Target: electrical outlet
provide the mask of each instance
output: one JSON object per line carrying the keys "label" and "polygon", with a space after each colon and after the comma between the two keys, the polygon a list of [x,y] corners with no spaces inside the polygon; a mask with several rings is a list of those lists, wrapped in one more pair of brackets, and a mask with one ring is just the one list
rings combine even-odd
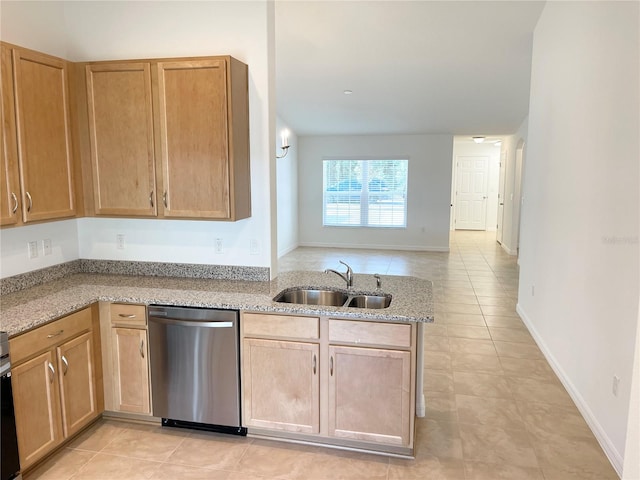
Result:
{"label": "electrical outlet", "polygon": [[42,244],[43,256],[47,256],[52,254],[52,244],[51,239],[46,239],[42,240]]}
{"label": "electrical outlet", "polygon": [[222,254],[223,252],[223,242],[222,238],[216,238],[215,241],[214,246],[214,250],[216,254]]}
{"label": "electrical outlet", "polygon": [[38,257],[38,242],[36,241],[32,241],[28,242],[28,257],[29,259],[33,259]]}
{"label": "electrical outlet", "polygon": [[612,387],[612,391],[613,395],[617,397],[618,395],[620,379],[617,375],[615,375],[613,376]]}
{"label": "electrical outlet", "polygon": [[257,239],[251,239],[250,242],[250,254],[253,255],[258,255],[260,252],[260,247],[259,243]]}
{"label": "electrical outlet", "polygon": [[116,248],[120,250],[124,250],[125,248],[125,235],[123,234],[117,234],[116,237]]}

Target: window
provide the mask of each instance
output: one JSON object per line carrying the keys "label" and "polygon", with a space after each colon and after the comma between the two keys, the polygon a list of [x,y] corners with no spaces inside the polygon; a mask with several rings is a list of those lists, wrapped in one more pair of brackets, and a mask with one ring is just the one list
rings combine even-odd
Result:
{"label": "window", "polygon": [[402,227],[406,227],[406,200],[408,169],[408,160],[323,160],[323,225],[332,226]]}

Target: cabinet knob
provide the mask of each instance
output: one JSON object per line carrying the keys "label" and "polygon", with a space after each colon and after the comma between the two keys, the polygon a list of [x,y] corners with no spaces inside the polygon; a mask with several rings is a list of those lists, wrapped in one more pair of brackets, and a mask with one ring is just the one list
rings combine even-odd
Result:
{"label": "cabinet knob", "polygon": [[30,212],[32,208],[32,198],[29,192],[27,191],[26,190],[25,194],[27,197],[28,201],[27,212]]}

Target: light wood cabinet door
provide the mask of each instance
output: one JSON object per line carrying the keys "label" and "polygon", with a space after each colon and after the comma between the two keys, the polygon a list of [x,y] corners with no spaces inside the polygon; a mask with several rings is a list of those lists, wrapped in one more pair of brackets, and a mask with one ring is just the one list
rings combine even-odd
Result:
{"label": "light wood cabinet door", "polygon": [[93,352],[93,338],[92,333],[88,332],[57,347],[58,370],[59,374],[63,426],[65,438],[74,434],[91,421],[98,415],[96,403],[96,397]]}
{"label": "light wood cabinet door", "polygon": [[112,336],[115,407],[117,411],[140,413],[146,414],[150,413],[150,394],[147,331],[142,329],[112,328]]}
{"label": "light wood cabinet door", "polygon": [[244,421],[244,425],[311,434],[319,433],[319,344],[264,340],[246,338],[243,342]]}
{"label": "light wood cabinet door", "polygon": [[58,374],[56,367],[56,362],[52,351],[48,351],[12,369],[12,381],[20,462],[22,469],[27,468],[45,455],[62,441],[62,425],[60,412]]}
{"label": "light wood cabinet door", "polygon": [[14,87],[18,141],[18,150],[24,222],[75,216],[71,136],[68,91],[67,66],[66,61],[35,52],[19,49],[13,49]]}
{"label": "light wood cabinet door", "polygon": [[149,63],[109,63],[86,65],[87,95],[95,212],[95,214],[141,216],[156,216],[155,164],[151,83],[151,68]]}
{"label": "light wood cabinet door", "polygon": [[231,217],[227,101],[227,67],[223,59],[162,62],[157,64],[160,148],[163,178],[163,204],[165,217],[227,219]]}
{"label": "light wood cabinet door", "polygon": [[401,351],[351,347],[329,346],[329,407],[328,411],[329,435],[340,438],[369,441],[394,445],[408,446],[411,440],[411,355],[409,351]]}
{"label": "light wood cabinet door", "polygon": [[1,103],[0,116],[0,225],[14,225],[20,222],[19,200],[20,196],[19,177],[17,158],[17,153],[13,88],[11,50],[4,45],[0,45],[0,99]]}

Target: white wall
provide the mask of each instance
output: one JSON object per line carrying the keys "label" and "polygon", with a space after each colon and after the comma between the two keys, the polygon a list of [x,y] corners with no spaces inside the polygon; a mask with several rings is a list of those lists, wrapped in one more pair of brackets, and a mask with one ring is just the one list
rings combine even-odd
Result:
{"label": "white wall", "polygon": [[[15,228],[3,228],[0,232],[0,250],[2,254],[0,262],[0,279],[78,259],[79,255],[78,234],[76,220],[70,220],[39,224]],[[38,247],[38,257],[29,260],[27,242],[37,241]],[[44,256],[42,241],[46,239],[51,240],[52,250],[50,255]]]}
{"label": "white wall", "polygon": [[[621,473],[623,455],[631,455],[637,464],[639,451],[625,452],[625,439],[632,417],[629,407],[633,361],[638,324],[639,260],[638,234],[639,230],[639,89],[638,2],[548,2],[536,27],[534,37],[529,122],[520,260],[521,271],[518,310],[593,430],[617,470]],[[617,398],[612,393],[612,379],[615,374],[621,379]]]}
{"label": "white wall", "polygon": [[506,252],[516,256],[519,242],[519,225],[521,213],[521,205],[523,196],[521,185],[518,179],[516,159],[516,151],[520,142],[524,142],[524,150],[523,155],[524,161],[526,164],[527,150],[528,124],[528,118],[527,116],[515,134],[506,137],[503,142],[501,149],[506,155],[506,165],[505,188],[503,230],[503,239],[502,246]]}
{"label": "white wall", "polygon": [[[233,223],[233,230],[226,228],[227,224],[205,221],[144,219],[92,218],[77,219],[78,228],[79,258],[109,260],[148,261],[226,265],[266,266],[259,262],[260,255],[250,254],[250,238],[263,242],[263,237],[254,231],[250,223],[245,220]],[[125,249],[117,249],[116,236],[121,234],[125,236]],[[222,240],[224,251],[220,254],[215,252],[214,244],[218,238]],[[260,243],[261,251],[265,244]]]}
{"label": "white wall", "polygon": [[[449,251],[449,223],[452,149],[453,139],[451,135],[381,135],[377,136],[335,136],[299,137],[299,222],[300,228],[300,245],[316,246],[395,248],[399,249]],[[322,227],[322,160],[327,157],[334,158],[405,158],[409,160],[408,206],[407,229],[390,228]]]}
{"label": "white wall", "polygon": [[[50,53],[59,54],[72,61],[230,54],[249,65],[249,90],[252,214],[251,218],[236,222],[192,222],[177,220],[152,221],[148,220],[91,218],[78,220],[79,253],[82,258],[115,259],[132,259],[175,262],[230,264],[271,267],[273,262],[272,248],[276,248],[271,236],[271,210],[275,179],[273,137],[275,110],[272,85],[274,76],[270,75],[274,58],[268,51],[274,44],[268,40],[273,34],[273,6],[264,1],[235,2],[231,1],[104,2],[6,2],[2,1],[2,39]],[[45,4],[54,21],[65,26],[46,36],[40,32],[43,21],[40,9]],[[213,240],[222,237],[225,251],[224,255],[213,255]],[[126,250],[115,250],[115,233],[125,234]],[[250,255],[250,239],[257,239],[260,250],[257,255]],[[4,263],[5,246],[3,241],[2,258]],[[9,236],[9,248],[14,249]]]}
{"label": "white wall", "polygon": [[281,256],[295,249],[298,245],[298,140],[296,135],[286,122],[278,117],[276,124],[276,149],[279,155],[282,154],[280,148],[281,144],[280,133],[286,128],[289,132],[289,148],[286,157],[276,160],[277,194],[277,232],[278,256]]}
{"label": "white wall", "polygon": [[487,231],[496,231],[497,223],[498,205],[500,157],[501,148],[497,147],[491,143],[484,143],[478,144],[468,139],[471,137],[468,136],[464,137],[454,137],[453,150],[452,173],[451,202],[453,205],[451,212],[450,229],[455,231],[455,226],[454,222],[455,216],[456,198],[455,193],[457,169],[457,157],[462,156],[485,156],[489,158],[487,185],[486,218],[485,226]]}
{"label": "white wall", "polygon": [[55,1],[21,1],[1,0],[0,5],[0,38],[4,41],[64,58],[67,56],[67,44],[65,33],[64,3]]}

